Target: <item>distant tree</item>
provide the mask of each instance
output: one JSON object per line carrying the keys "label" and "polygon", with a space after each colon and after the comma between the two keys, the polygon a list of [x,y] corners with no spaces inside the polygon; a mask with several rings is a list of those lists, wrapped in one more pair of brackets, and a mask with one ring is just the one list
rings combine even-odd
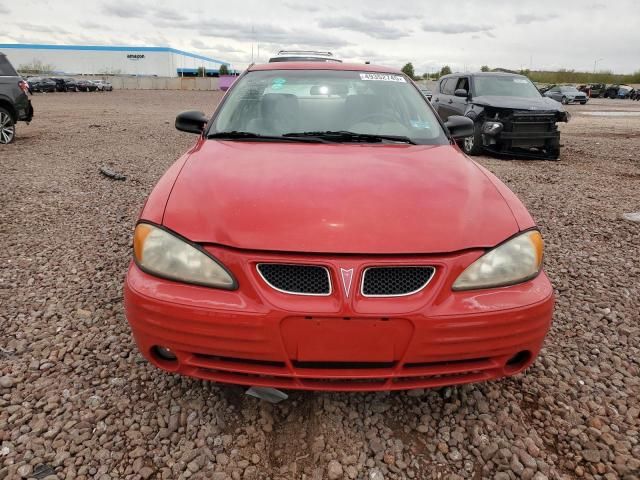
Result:
{"label": "distant tree", "polygon": [[18,72],[25,74],[48,74],[53,72],[55,68],[52,64],[46,64],[39,60],[34,60],[28,64],[23,64],[18,67]]}
{"label": "distant tree", "polygon": [[484,72],[490,72],[490,70],[489,66],[485,65],[484,64],[481,68],[481,71]]}
{"label": "distant tree", "polygon": [[432,76],[430,73],[426,73],[421,77],[425,80],[430,80]]}
{"label": "distant tree", "polygon": [[404,73],[408,76],[413,79],[415,78],[415,73],[413,64],[410,62],[409,62],[402,68],[402,72]]}
{"label": "distant tree", "polygon": [[440,76],[451,74],[452,72],[451,68],[447,65],[446,65],[442,67],[440,71]]}
{"label": "distant tree", "polygon": [[205,67],[200,66],[200,67],[197,68],[197,75],[198,77],[202,77],[206,76],[206,72]]}
{"label": "distant tree", "polygon": [[219,75],[227,75],[229,74],[229,70],[227,65],[226,64],[222,64],[219,69]]}

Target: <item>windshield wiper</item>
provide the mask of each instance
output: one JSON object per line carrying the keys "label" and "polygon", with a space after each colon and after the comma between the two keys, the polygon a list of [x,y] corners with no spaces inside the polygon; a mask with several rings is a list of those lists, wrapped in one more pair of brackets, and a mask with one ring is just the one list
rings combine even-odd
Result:
{"label": "windshield wiper", "polygon": [[359,142],[368,143],[381,142],[386,140],[400,143],[417,144],[408,137],[404,136],[371,134],[367,134],[348,131],[309,131],[307,132],[294,132],[285,134],[282,136],[289,138],[304,138],[313,137],[336,142]]}
{"label": "windshield wiper", "polygon": [[327,141],[317,137],[310,137],[302,136],[298,137],[276,136],[263,135],[251,132],[239,131],[228,131],[226,132],[218,132],[207,135],[207,139],[219,139],[242,140],[270,141],[291,142],[322,143],[327,143]]}

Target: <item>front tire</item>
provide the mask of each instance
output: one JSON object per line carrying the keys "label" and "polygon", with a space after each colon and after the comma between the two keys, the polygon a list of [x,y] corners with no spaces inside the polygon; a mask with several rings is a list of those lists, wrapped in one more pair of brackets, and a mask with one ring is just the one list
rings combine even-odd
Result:
{"label": "front tire", "polygon": [[549,149],[548,155],[548,159],[556,161],[559,160],[560,156],[560,148],[558,147],[554,147]]}
{"label": "front tire", "polygon": [[15,138],[15,121],[11,114],[5,108],[0,108],[0,144],[8,144],[13,142]]}
{"label": "front tire", "polygon": [[472,136],[464,138],[462,144],[463,150],[466,154],[471,156],[475,156],[479,155],[482,151],[482,140],[481,127],[478,122],[474,122],[474,133]]}
{"label": "front tire", "polygon": [[568,102],[567,98],[563,96],[561,100],[561,102],[563,105],[567,105],[568,103]]}

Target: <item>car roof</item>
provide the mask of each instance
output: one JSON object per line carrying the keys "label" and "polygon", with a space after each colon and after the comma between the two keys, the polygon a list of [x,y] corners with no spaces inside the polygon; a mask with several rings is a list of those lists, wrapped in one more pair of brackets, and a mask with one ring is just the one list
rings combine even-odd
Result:
{"label": "car roof", "polygon": [[361,71],[379,73],[390,73],[403,75],[401,71],[394,68],[376,65],[351,63],[325,62],[304,62],[296,61],[294,62],[278,62],[262,64],[254,64],[249,67],[248,71],[286,70],[328,70],[351,71]]}
{"label": "car roof", "polygon": [[445,75],[439,78],[442,79],[453,77],[465,76],[474,77],[483,77],[487,76],[500,77],[515,77],[528,78],[523,75],[514,73],[500,72],[461,72],[455,73]]}

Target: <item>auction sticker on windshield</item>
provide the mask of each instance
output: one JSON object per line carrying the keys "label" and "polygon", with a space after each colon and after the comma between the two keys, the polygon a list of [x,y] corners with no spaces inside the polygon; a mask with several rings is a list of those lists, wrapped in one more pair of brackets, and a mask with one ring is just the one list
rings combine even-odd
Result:
{"label": "auction sticker on windshield", "polygon": [[394,82],[407,83],[404,77],[399,75],[395,75],[374,73],[360,73],[361,80],[378,81],[387,81]]}

